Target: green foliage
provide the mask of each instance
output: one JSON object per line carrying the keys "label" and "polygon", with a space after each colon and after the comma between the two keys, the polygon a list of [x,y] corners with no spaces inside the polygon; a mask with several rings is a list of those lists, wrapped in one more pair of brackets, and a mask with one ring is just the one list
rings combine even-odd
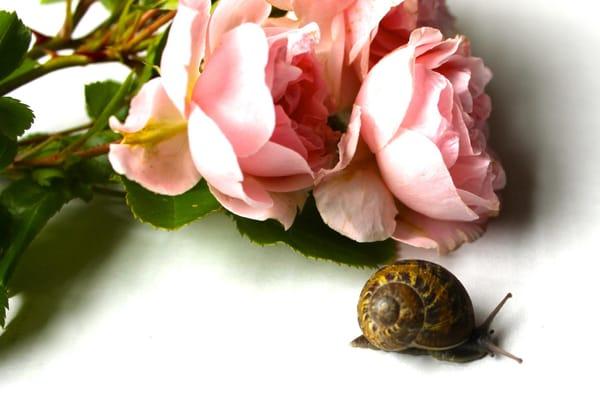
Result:
{"label": "green foliage", "polygon": [[14,12],[10,12],[0,11],[0,79],[2,79],[16,70],[22,62],[27,51],[31,40],[31,32],[21,21]]}
{"label": "green foliage", "polygon": [[138,184],[123,178],[122,180],[127,192],[127,203],[135,217],[141,221],[162,229],[173,230],[188,224],[220,208],[219,204],[210,192],[205,181],[202,181],[189,191],[181,195],[175,196],[168,196],[156,194],[147,190]]}
{"label": "green foliage", "polygon": [[5,325],[6,315],[6,311],[9,307],[9,302],[7,289],[4,286],[0,284],[0,327],[4,327]]}
{"label": "green foliage", "polygon": [[3,79],[0,79],[0,84],[4,82],[18,77],[27,72],[32,70],[40,65],[37,61],[29,58],[25,58],[18,68],[11,73]]}
{"label": "green foliage", "polygon": [[[13,272],[20,257],[27,247],[49,220],[53,216],[71,199],[72,195],[66,187],[60,184],[44,188],[30,179],[22,179],[11,184],[0,194],[0,213],[5,216],[0,227],[3,238],[0,260],[0,294],[5,291],[9,279]],[[4,310],[0,314],[0,322],[4,322]]]}
{"label": "green foliage", "polygon": [[0,135],[0,170],[5,168],[7,166],[12,163],[18,151],[16,142],[13,140],[1,134]]}
{"label": "green foliage", "polygon": [[282,242],[289,245],[298,252],[308,257],[327,260],[358,267],[374,267],[391,262],[396,258],[396,252],[395,243],[390,240],[372,243],[359,243],[343,236],[330,228],[323,222],[317,210],[314,199],[310,198],[305,205],[302,211],[298,215],[292,227],[287,232],[278,221],[270,220],[260,222],[240,217],[234,216],[237,227],[241,234],[261,245],[273,244]]}
{"label": "green foliage", "polygon": [[15,99],[8,97],[0,97],[0,133],[7,137],[15,140],[25,132],[32,124],[34,119],[34,115],[28,106]]}
{"label": "green foliage", "polygon": [[17,153],[17,138],[23,134],[33,123],[34,115],[28,106],[15,99],[7,97],[0,97],[0,170],[11,164]]}
{"label": "green foliage", "polygon": [[86,110],[91,119],[95,119],[99,117],[102,112],[116,94],[121,86],[119,82],[111,80],[95,82],[87,85],[85,87]]}

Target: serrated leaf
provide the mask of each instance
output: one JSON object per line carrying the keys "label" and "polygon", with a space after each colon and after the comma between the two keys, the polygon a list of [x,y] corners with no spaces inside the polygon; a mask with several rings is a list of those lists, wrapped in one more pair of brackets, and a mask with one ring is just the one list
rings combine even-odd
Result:
{"label": "serrated leaf", "polygon": [[281,242],[290,246],[298,252],[308,257],[327,260],[358,267],[376,267],[393,261],[396,256],[395,243],[390,240],[372,243],[359,243],[336,232],[327,226],[322,220],[318,212],[312,196],[306,203],[303,209],[298,215],[292,227],[287,232],[279,222],[272,220],[262,221],[256,221],[240,217],[234,216],[237,227],[241,234],[261,245],[275,244]]}
{"label": "serrated leaf", "polygon": [[34,119],[33,113],[28,106],[15,99],[8,97],[0,97],[0,133],[9,138],[15,140],[31,127]]}
{"label": "serrated leaf", "polygon": [[8,213],[10,217],[8,228],[3,230],[7,235],[3,243],[4,247],[0,259],[0,285],[5,288],[23,252],[46,224],[71,198],[70,192],[63,186],[42,187],[30,179],[23,179],[10,184],[0,195],[0,204],[4,213]]}
{"label": "serrated leaf", "polygon": [[86,110],[91,119],[97,119],[103,111],[120,89],[121,83],[111,80],[106,81],[96,82],[86,85],[85,88]]}
{"label": "serrated leaf", "polygon": [[193,188],[180,196],[168,196],[156,194],[147,190],[138,184],[124,178],[122,178],[127,194],[127,203],[136,218],[143,222],[151,224],[156,227],[168,230],[174,230],[190,223],[220,208],[219,204],[210,192],[204,179]]}
{"label": "serrated leaf", "polygon": [[25,26],[14,12],[10,12],[0,11],[0,79],[2,79],[16,70],[23,60],[28,49],[31,39],[31,31]]}
{"label": "serrated leaf", "polygon": [[17,142],[1,134],[0,135],[0,170],[4,169],[7,166],[12,163],[17,153],[18,149]]}

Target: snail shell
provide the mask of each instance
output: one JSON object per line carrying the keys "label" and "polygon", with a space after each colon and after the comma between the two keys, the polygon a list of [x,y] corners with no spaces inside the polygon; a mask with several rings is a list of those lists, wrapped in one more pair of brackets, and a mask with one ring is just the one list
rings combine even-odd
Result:
{"label": "snail shell", "polygon": [[441,350],[453,348],[467,341],[475,328],[475,322],[472,302],[465,288],[454,275],[439,265],[428,261],[406,260],[385,267],[376,272],[366,283],[361,293],[358,305],[358,314],[359,324],[364,336],[373,346],[385,351],[399,351],[409,348],[415,348],[431,350]]}

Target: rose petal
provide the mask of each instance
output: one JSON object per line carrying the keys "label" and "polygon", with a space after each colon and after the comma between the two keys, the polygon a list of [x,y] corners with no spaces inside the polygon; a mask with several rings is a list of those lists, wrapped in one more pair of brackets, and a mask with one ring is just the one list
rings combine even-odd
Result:
{"label": "rose petal", "polygon": [[331,169],[323,169],[318,172],[317,177],[317,182],[324,178],[327,175],[339,172],[340,171],[347,167],[355,156],[359,140],[361,125],[361,106],[355,105],[351,114],[346,133],[343,134],[338,144],[339,160],[335,167]]}
{"label": "rose petal", "polygon": [[482,236],[485,231],[485,221],[481,220],[473,222],[443,221],[432,219],[407,208],[403,208],[398,215],[397,225],[392,237],[396,240],[420,248],[436,248],[440,254],[445,254],[456,249],[466,242],[471,242]]}
{"label": "rose petal", "polygon": [[[308,195],[306,192],[297,192],[281,194],[282,193],[270,193],[269,196],[272,202],[270,206],[266,206],[258,207],[250,205],[242,200],[233,198],[222,193],[218,190],[211,188],[211,191],[217,200],[229,211],[235,214],[243,217],[261,221],[269,219],[274,219],[280,222],[286,230],[291,227],[297,214],[298,209],[302,207]],[[250,176],[245,182],[247,188],[261,188],[261,184]]]}
{"label": "rose petal", "polygon": [[240,168],[233,148],[216,124],[197,107],[194,107],[188,122],[188,131],[191,155],[198,170],[206,179],[208,183],[212,185],[217,189],[228,195],[242,199],[246,198],[241,183],[244,179],[242,172]]}
{"label": "rose petal", "polygon": [[314,180],[312,176],[307,174],[302,174],[298,175],[281,177],[255,177],[265,188],[268,192],[293,192],[301,190],[306,190],[312,188],[314,185]]}
{"label": "rose petal", "polygon": [[268,0],[272,5],[280,9],[285,10],[292,10],[293,6],[294,0]]}
{"label": "rose petal", "polygon": [[325,223],[334,230],[354,240],[361,242],[370,242],[384,240],[391,236],[396,226],[395,218],[397,211],[393,197],[380,177],[374,162],[367,163],[359,167],[350,166],[338,173],[328,176],[316,186],[313,192],[318,209]]}
{"label": "rose petal", "polygon": [[170,99],[165,90],[161,78],[156,78],[149,81],[145,84],[131,101],[129,113],[124,123],[122,123],[115,117],[111,117],[110,122],[111,129],[121,132],[133,133],[142,130],[152,120],[158,120],[163,123],[178,122],[183,119],[181,114]]}
{"label": "rose petal", "polygon": [[205,51],[205,40],[209,17],[211,2],[207,0],[180,0],[176,15],[171,26],[169,36],[161,59],[161,72],[168,95],[182,114],[186,114],[188,110],[188,104],[192,91],[192,87],[199,75],[199,67]]}
{"label": "rose petal", "polygon": [[436,145],[425,136],[417,132],[409,130],[403,130],[382,150],[376,156],[383,179],[396,198],[409,207],[418,212],[435,219],[458,221],[473,221],[479,217],[463,202],[458,193],[440,152]]}
{"label": "rose petal", "polygon": [[111,164],[116,172],[141,185],[145,188],[156,193],[171,196],[182,194],[196,185],[201,178],[191,157],[186,133],[180,133],[172,137],[150,146],[140,145],[112,144],[108,156]]}
{"label": "rose petal", "polygon": [[379,24],[385,15],[394,7],[401,3],[404,0],[364,0],[362,1],[356,1],[353,6],[347,10],[347,21],[349,33],[349,42],[350,46],[349,59],[350,63],[354,62],[362,48],[366,46],[370,41]]}
{"label": "rose petal", "polygon": [[251,24],[243,24],[224,35],[221,43],[206,66],[194,89],[193,100],[218,126],[233,147],[237,156],[248,156],[259,150],[271,137],[275,124],[275,112],[271,94],[265,80],[265,69],[268,57],[268,48],[265,34],[259,26]]}
{"label": "rose petal", "polygon": [[271,11],[271,6],[263,0],[220,0],[213,14],[210,24],[208,34],[208,49],[207,60],[211,57],[213,53],[220,44],[225,34],[230,31],[243,24],[248,23],[262,24],[268,17]]}
{"label": "rose petal", "polygon": [[414,70],[414,81],[413,96],[410,105],[402,122],[402,128],[418,131],[426,136],[431,140],[436,142],[442,137],[442,133],[447,129],[452,119],[453,97],[453,90],[447,79],[438,73],[430,70],[417,63]]}
{"label": "rose petal", "polygon": [[239,158],[240,165],[244,173],[262,177],[279,177],[303,174],[307,174],[312,175],[312,171],[306,160],[298,153],[277,143],[267,142],[259,151],[252,155],[244,158]]}
{"label": "rose petal", "polygon": [[355,103],[361,107],[361,120],[362,124],[361,135],[370,148],[372,152],[377,153],[389,142],[399,129],[409,107],[413,94],[413,77],[414,49],[410,47],[395,50],[380,61],[371,69],[362,86]]}

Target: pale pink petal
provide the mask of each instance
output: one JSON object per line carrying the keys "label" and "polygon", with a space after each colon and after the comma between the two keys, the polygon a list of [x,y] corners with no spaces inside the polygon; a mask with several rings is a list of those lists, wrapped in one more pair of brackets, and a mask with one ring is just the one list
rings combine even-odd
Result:
{"label": "pale pink petal", "polygon": [[318,172],[317,177],[317,182],[324,178],[327,175],[339,172],[340,171],[347,167],[355,156],[359,140],[361,125],[361,109],[359,106],[355,105],[351,114],[347,130],[342,136],[338,144],[339,161],[333,169],[323,169]]}
{"label": "pale pink petal", "polygon": [[168,40],[163,53],[161,63],[161,75],[164,81],[165,88],[172,101],[182,114],[187,114],[189,98],[191,97],[192,87],[199,75],[199,66],[205,50],[205,40],[211,4],[210,0],[180,0],[176,15],[171,26]]}
{"label": "pale pink petal", "polygon": [[429,46],[426,52],[419,53],[417,60],[417,63],[432,70],[438,68],[449,60],[458,50],[461,44],[462,38],[458,38],[445,40],[438,43],[434,46]]}
{"label": "pale pink petal", "polygon": [[139,145],[111,144],[108,157],[113,168],[116,172],[141,185],[145,188],[156,193],[171,196],[182,194],[192,188],[200,181],[201,177],[195,167],[191,157],[186,133],[181,133],[153,145]]}
{"label": "pale pink petal", "polygon": [[308,153],[306,148],[303,144],[298,134],[292,125],[292,122],[281,106],[277,105],[275,108],[276,112],[276,126],[270,141],[281,145],[295,151],[301,155],[304,159],[308,159]]}
{"label": "pale pink petal", "polygon": [[196,106],[192,111],[188,125],[188,131],[190,146],[190,150],[195,164],[198,170],[209,183],[224,193],[233,196],[243,199],[245,195],[241,184],[244,178],[232,146],[215,123],[198,108]]}
{"label": "pale pink petal", "polygon": [[442,33],[438,30],[434,28],[426,27],[422,27],[412,31],[407,46],[415,48],[416,58],[424,54],[432,49],[436,47],[442,42],[444,38]]}
{"label": "pale pink petal", "polygon": [[[333,19],[331,24],[330,39],[328,46],[326,40],[322,39],[319,48],[319,52],[323,61],[323,67],[325,71],[325,78],[330,88],[333,103],[335,108],[343,108],[344,104],[344,96],[342,96],[342,91],[344,87],[343,81],[345,57],[345,45],[346,35],[345,24],[343,15],[339,15]],[[349,99],[354,96],[348,96]]]}
{"label": "pale pink petal", "polygon": [[310,189],[314,186],[314,180],[312,176],[307,174],[302,174],[298,175],[281,177],[255,177],[265,188],[268,192],[291,192]]}
{"label": "pale pink petal", "polygon": [[320,40],[320,30],[318,24],[311,22],[299,28],[293,29],[281,29],[277,34],[267,33],[268,40],[271,46],[278,41],[283,40],[286,46],[286,56],[285,61],[290,63],[295,56],[305,53],[313,51],[319,42]]}
{"label": "pale pink petal", "polygon": [[312,175],[312,171],[306,160],[299,153],[276,143],[268,142],[253,155],[243,158],[239,158],[239,162],[242,170],[246,174],[262,177],[279,177],[306,174]]}
{"label": "pale pink petal", "polygon": [[410,47],[396,49],[376,64],[366,78],[356,100],[356,104],[361,107],[361,119],[362,123],[361,136],[369,146],[372,152],[377,153],[389,142],[399,129],[411,102],[413,94],[413,84],[414,50]]}
{"label": "pale pink petal", "polygon": [[209,59],[220,44],[225,34],[239,26],[246,23],[251,23],[260,24],[267,19],[271,11],[271,6],[264,0],[220,0],[214,12],[209,26],[208,37],[208,50],[207,59]]}
{"label": "pale pink petal", "polygon": [[121,132],[131,133],[140,131],[152,120],[157,120],[163,123],[178,122],[183,119],[182,115],[170,99],[163,86],[161,78],[155,78],[146,83],[132,100],[130,106],[129,113],[124,123],[122,123],[115,117],[111,117],[110,122],[111,129]]}
{"label": "pale pink petal", "polygon": [[222,41],[199,78],[194,91],[193,100],[218,126],[233,147],[237,156],[248,156],[259,150],[271,137],[275,124],[275,111],[270,91],[265,80],[265,69],[268,57],[267,40],[263,31],[258,25],[244,24],[232,30],[223,36]]}
{"label": "pale pink petal", "polygon": [[347,21],[349,32],[349,42],[350,46],[349,61],[351,64],[356,59],[362,49],[367,46],[384,16],[389,12],[391,8],[396,6],[402,2],[402,0],[364,0],[356,1],[347,11]]}
{"label": "pale pink petal", "polygon": [[394,233],[392,237],[396,240],[417,247],[422,248],[437,249],[440,254],[445,254],[456,249],[466,242],[471,242],[482,236],[485,231],[485,220],[480,220],[475,222],[444,221],[432,219],[407,208],[403,208],[398,215],[397,225]]}
{"label": "pale pink petal", "polygon": [[321,0],[317,1],[313,0],[294,0],[293,7],[294,12],[300,20],[305,22],[312,21],[318,24],[324,32],[323,34],[329,39],[330,37],[330,30],[331,24],[335,17],[342,14],[347,8],[353,4],[356,0]]}
{"label": "pale pink petal", "polygon": [[[278,193],[270,193],[271,204],[268,206],[255,207],[242,200],[233,198],[222,193],[218,190],[211,188],[211,191],[217,200],[229,211],[235,214],[243,217],[261,221],[269,219],[274,219],[280,222],[286,230],[291,227],[297,214],[299,209],[303,206],[308,194],[304,192]],[[259,182],[250,177],[244,182],[251,185],[252,188],[262,188]]]}
{"label": "pale pink petal", "polygon": [[422,134],[409,130],[403,130],[383,149],[376,156],[383,179],[396,198],[412,209],[433,218],[452,221],[472,221],[477,219],[478,215],[471,210],[460,198],[440,151],[434,143]]}
{"label": "pale pink petal", "polygon": [[318,209],[325,223],[334,230],[354,240],[361,242],[370,242],[384,240],[391,236],[396,226],[395,218],[397,211],[393,197],[380,177],[374,162],[370,161],[356,166],[352,165],[341,171],[327,177],[316,186],[313,192]]}
{"label": "pale pink petal", "polygon": [[293,6],[294,0],[268,0],[269,3],[278,8],[284,10],[292,10]]}
{"label": "pale pink petal", "polygon": [[448,127],[451,126],[453,102],[453,90],[447,79],[438,73],[430,70],[417,63],[414,70],[414,81],[413,96],[411,102],[404,119],[401,124],[404,129],[409,129],[420,132],[436,143],[441,138]]}

